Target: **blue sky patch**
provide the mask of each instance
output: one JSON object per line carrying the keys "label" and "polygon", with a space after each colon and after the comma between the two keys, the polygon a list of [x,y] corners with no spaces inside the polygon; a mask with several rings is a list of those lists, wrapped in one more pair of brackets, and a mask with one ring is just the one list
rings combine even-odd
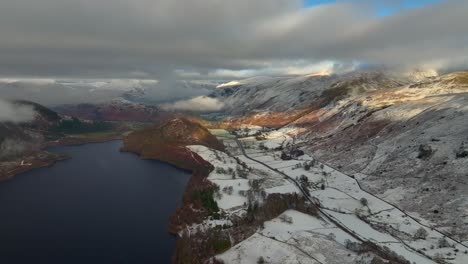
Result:
{"label": "blue sky patch", "polygon": [[[381,0],[376,0],[372,2],[374,2],[377,12],[378,16],[389,16],[405,10],[423,7],[429,5],[438,3],[444,0],[408,0],[394,1],[397,3],[392,4],[388,4],[389,1]],[[333,4],[339,2],[336,0],[304,0],[304,6],[309,7],[321,5],[326,4]],[[352,2],[356,0],[346,0]]]}

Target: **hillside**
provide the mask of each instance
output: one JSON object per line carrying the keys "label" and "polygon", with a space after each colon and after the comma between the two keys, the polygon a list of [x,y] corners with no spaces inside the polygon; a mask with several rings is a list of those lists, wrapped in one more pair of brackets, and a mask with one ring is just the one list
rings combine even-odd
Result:
{"label": "hillside", "polygon": [[[363,83],[352,81],[339,81],[337,85],[329,86],[315,97],[308,110],[292,118],[278,131],[267,133],[260,137],[273,138],[284,148],[289,149],[300,148],[313,157],[339,171],[357,178],[364,189],[410,213],[427,221],[441,229],[444,233],[461,241],[468,241],[468,234],[466,227],[468,223],[468,213],[466,209],[468,188],[467,176],[468,140],[468,71],[461,71],[415,81],[393,82],[386,86],[374,85],[370,88]],[[274,117],[280,113],[268,109],[282,109],[280,103],[276,102],[266,110],[257,112],[249,117],[234,118],[230,123],[241,123],[273,127],[278,127]],[[275,93],[274,98],[289,97],[278,90],[272,89],[268,93]],[[283,115],[294,113],[294,111],[286,111]],[[317,87],[307,87],[312,91]],[[241,94],[242,87],[236,93]],[[260,115],[262,122],[257,122]],[[288,136],[293,140],[288,143]],[[322,85],[316,89],[323,89]]]}
{"label": "hillside", "polygon": [[222,150],[224,147],[221,142],[216,139],[208,130],[201,125],[184,118],[175,118],[161,125],[156,125],[150,128],[134,132],[124,138],[124,145],[123,150],[136,153],[145,158],[149,158],[161,160],[178,166],[183,168],[190,169],[194,166],[196,167],[198,163],[185,164],[189,162],[195,161],[191,157],[184,161],[180,156],[184,156],[191,155],[190,151],[186,151],[185,145],[202,145],[210,147],[214,149]]}
{"label": "hillside", "polygon": [[123,100],[116,100],[108,103],[94,104],[63,105],[53,108],[58,112],[62,114],[76,117],[87,120],[103,121],[134,122],[163,123],[172,118],[174,115],[159,108],[159,107],[127,102]]}
{"label": "hillside", "polygon": [[[226,133],[220,133],[229,151],[220,154],[200,146],[190,147],[216,168],[207,178],[221,190],[213,196],[224,214],[220,220],[208,218],[202,223],[195,224],[183,235],[177,250],[186,257],[201,254],[199,240],[217,231],[219,237],[230,242],[220,249],[210,250],[217,256],[211,259],[214,263],[447,263],[465,264],[468,259],[468,212],[466,208],[468,201],[468,166],[468,71],[437,76],[418,74],[416,78],[395,75],[394,81],[373,82],[387,75],[362,73],[373,78],[360,78],[360,73],[322,78],[336,78],[328,84],[316,86],[309,82],[303,89],[309,91],[320,90],[310,100],[299,107],[292,107],[284,102],[294,102],[298,86],[278,88],[275,83],[285,82],[286,78],[259,78],[222,85],[218,88],[228,104],[247,107],[226,112],[231,115],[222,125],[235,130],[237,138]],[[279,193],[298,193],[319,209],[319,216],[310,213],[300,214],[298,210],[278,211],[275,218],[262,219],[263,223],[252,230],[237,230],[245,220],[251,225],[252,204],[261,208],[267,198]],[[239,159],[246,164],[247,172],[240,178],[229,172],[235,171],[228,159]],[[271,96],[268,104],[256,105],[257,101],[266,99],[266,94]],[[256,190],[260,195],[248,195]],[[260,217],[256,211],[253,218]],[[257,92],[256,98],[249,98]]]}
{"label": "hillside", "polygon": [[295,127],[300,130],[298,138],[305,149],[319,159],[349,174],[354,174],[368,190],[397,204],[406,210],[414,212],[443,227],[447,233],[455,235],[464,240],[468,240],[468,235],[465,226],[468,221],[466,207],[468,189],[466,179],[468,172],[467,162],[468,130],[468,84],[463,78],[467,76],[466,71],[442,76],[434,80],[396,89],[376,92],[344,100],[339,104],[316,111],[294,122],[290,127]]}
{"label": "hillside", "polygon": [[19,107],[27,107],[33,111],[34,115],[33,119],[26,122],[15,123],[9,122],[0,122],[0,161],[3,160],[20,156],[24,154],[29,154],[37,151],[44,142],[49,139],[55,139],[59,137],[61,133],[59,128],[63,118],[55,112],[39,104],[28,101],[18,101],[12,101],[12,103]]}
{"label": "hillside", "polygon": [[228,83],[220,86],[211,96],[219,99],[225,104],[226,112],[235,116],[242,116],[265,112],[274,113],[279,113],[293,111],[310,108],[311,106],[318,105],[322,106],[335,100],[354,94],[381,89],[397,87],[410,83],[411,78],[390,73],[377,71],[365,71],[363,72],[354,72],[342,75],[310,75],[295,77],[290,77],[272,78],[268,77],[260,78],[253,78],[236,82]]}

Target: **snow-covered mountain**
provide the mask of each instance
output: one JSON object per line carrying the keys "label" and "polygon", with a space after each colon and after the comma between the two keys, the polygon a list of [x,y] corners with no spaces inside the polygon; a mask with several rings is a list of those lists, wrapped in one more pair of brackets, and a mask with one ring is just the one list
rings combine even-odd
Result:
{"label": "snow-covered mountain", "polygon": [[[329,101],[341,96],[357,94],[362,92],[395,87],[411,83],[411,77],[378,71],[362,71],[349,73],[342,75],[310,75],[295,77],[259,77],[227,83],[218,86],[217,90],[210,95],[219,99],[225,104],[225,108],[228,113],[234,115],[239,115],[250,114],[253,112],[282,112],[295,110],[308,107],[315,104],[325,104]],[[321,96],[326,92],[326,96]]]}
{"label": "snow-covered mountain", "polygon": [[[227,153],[212,153],[206,148],[196,146],[191,149],[217,168],[208,176],[208,180],[217,186],[218,193],[214,197],[224,215],[221,219],[207,219],[188,228],[181,240],[193,241],[194,249],[200,248],[196,241],[200,241],[216,230],[224,230],[218,237],[232,243],[230,248],[217,253],[210,263],[439,263],[465,264],[468,260],[468,179],[468,71],[445,74],[440,76],[420,72],[400,75],[378,72],[361,72],[332,76],[306,76],[299,78],[276,78],[264,77],[231,82],[219,86],[213,96],[226,103],[226,113],[233,115],[220,125],[234,130],[237,138],[222,130],[217,132],[227,146]],[[269,198],[294,192],[316,206],[321,213],[301,213],[304,209],[283,196],[270,205]],[[242,179],[229,172],[233,157],[245,163],[249,171]],[[283,201],[288,209],[272,218],[262,210],[275,210]],[[301,102],[301,93],[308,94]]]}
{"label": "snow-covered mountain", "polygon": [[275,116],[281,114],[294,113],[299,108],[306,109],[299,115],[290,115],[291,119],[285,119],[281,131],[293,137],[299,147],[320,161],[359,180],[366,190],[439,227],[444,233],[461,241],[468,241],[468,212],[466,208],[468,201],[468,165],[468,70],[436,76],[432,75],[391,75],[375,72],[353,73],[342,76],[325,76],[315,77],[264,79],[260,81],[243,81],[238,84],[221,86],[217,96],[225,101],[233,115],[244,114],[239,118],[233,118],[230,123],[239,122],[249,124],[276,127]]}
{"label": "snow-covered mountain", "polygon": [[116,99],[124,99],[131,102],[154,104],[184,99],[209,94],[216,86],[217,82],[187,81],[161,82],[157,80],[117,79],[89,80],[65,80],[43,79],[0,79],[0,94],[3,99],[16,99],[33,101],[44,105],[51,106],[74,104],[89,103],[93,104],[106,103]]}
{"label": "snow-covered mountain", "polygon": [[65,115],[72,116],[87,120],[104,121],[117,121],[144,122],[161,123],[173,117],[173,114],[166,111],[156,106],[142,104],[132,102],[122,99],[115,99],[110,102],[95,104],[81,104],[63,105],[53,108],[58,112]]}
{"label": "snow-covered mountain", "polygon": [[448,234],[454,235],[463,240],[468,240],[466,225],[468,221],[466,206],[468,202],[468,192],[466,176],[468,172],[467,160],[468,132],[468,72],[460,72],[444,75],[427,81],[392,89],[380,90],[345,99],[335,104],[311,112],[289,125],[301,129],[300,137],[304,142],[304,147],[320,159],[350,174],[355,174],[370,191],[395,203],[406,210],[414,212],[444,228]]}

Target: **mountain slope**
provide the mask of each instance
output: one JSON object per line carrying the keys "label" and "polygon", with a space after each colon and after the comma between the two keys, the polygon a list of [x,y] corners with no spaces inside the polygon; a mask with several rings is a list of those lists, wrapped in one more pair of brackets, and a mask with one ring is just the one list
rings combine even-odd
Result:
{"label": "mountain slope", "polygon": [[220,86],[211,96],[219,99],[224,102],[227,113],[235,116],[240,115],[248,115],[253,113],[262,112],[280,113],[298,110],[308,108],[312,105],[325,105],[333,101],[338,100],[346,96],[374,90],[396,87],[410,83],[409,78],[387,73],[376,71],[370,71],[368,72],[355,72],[343,75],[317,76],[303,76],[291,78],[268,78],[270,77],[249,79]]}
{"label": "mountain slope", "polygon": [[356,175],[366,189],[410,212],[416,213],[440,226],[449,234],[457,237],[461,240],[468,240],[468,233],[465,228],[468,223],[468,213],[466,209],[468,188],[467,176],[468,136],[468,72],[457,72],[402,87],[372,91],[345,98],[339,101],[310,112],[288,125],[289,129],[296,130],[297,140],[304,149],[318,159],[348,174]]}
{"label": "mountain slope", "polygon": [[[284,143],[283,148],[300,148],[315,158],[359,180],[365,189],[415,215],[433,223],[446,233],[468,244],[468,210],[468,191],[468,114],[468,70],[443,75],[418,78],[399,77],[391,78],[379,73],[355,73],[343,76],[305,77],[301,83],[282,78],[240,82],[219,88],[233,117],[225,122],[226,126],[237,127],[244,124],[282,128],[270,135],[281,143],[285,134],[294,138],[289,146]],[[306,99],[301,100],[301,93],[307,94]]]}
{"label": "mountain slope", "polygon": [[120,101],[113,101],[108,103],[96,104],[88,104],[64,105],[53,108],[62,114],[76,117],[87,120],[104,121],[118,121],[141,122],[162,123],[174,117],[173,114],[163,110],[159,107],[133,103],[119,100]]}
{"label": "mountain slope", "polygon": [[0,122],[0,161],[26,155],[33,153],[38,152],[41,146],[48,142],[57,140],[71,134],[89,133],[107,131],[113,128],[112,124],[103,122],[85,121],[72,116],[61,115],[50,109],[34,102],[17,100],[11,103],[21,107],[29,107],[34,113],[34,118],[30,121],[18,123],[6,122]]}
{"label": "mountain slope", "polygon": [[125,148],[129,148],[139,152],[144,156],[151,155],[152,152],[158,151],[157,148],[163,145],[185,146],[186,145],[202,145],[221,150],[224,149],[222,143],[205,128],[200,124],[185,118],[179,117],[168,121],[160,125],[154,125],[153,127],[134,132],[126,137],[124,141]]}

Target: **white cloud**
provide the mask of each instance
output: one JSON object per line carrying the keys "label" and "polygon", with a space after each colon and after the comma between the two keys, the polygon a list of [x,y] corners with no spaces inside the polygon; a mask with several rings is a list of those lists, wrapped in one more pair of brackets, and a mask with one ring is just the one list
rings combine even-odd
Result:
{"label": "white cloud", "polygon": [[31,121],[33,120],[35,116],[35,112],[31,106],[21,105],[0,99],[0,122],[8,122],[19,123]]}
{"label": "white cloud", "polygon": [[166,104],[161,107],[170,110],[195,111],[200,112],[212,112],[221,110],[224,106],[224,103],[215,98],[211,98],[206,96],[200,96],[187,100],[183,100],[175,102],[171,104]]}

